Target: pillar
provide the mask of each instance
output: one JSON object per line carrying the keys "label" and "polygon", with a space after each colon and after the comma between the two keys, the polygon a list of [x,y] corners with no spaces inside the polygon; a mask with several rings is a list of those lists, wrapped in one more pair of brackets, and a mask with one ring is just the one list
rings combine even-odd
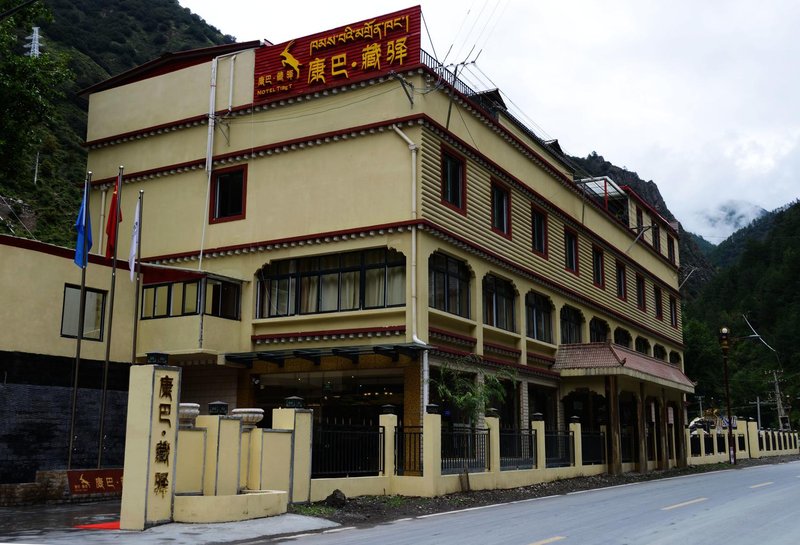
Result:
{"label": "pillar", "polygon": [[619,407],[618,378],[616,375],[605,376],[605,384],[608,413],[608,430],[609,434],[608,439],[609,449],[608,470],[609,474],[614,475],[622,474],[621,449],[621,425]]}

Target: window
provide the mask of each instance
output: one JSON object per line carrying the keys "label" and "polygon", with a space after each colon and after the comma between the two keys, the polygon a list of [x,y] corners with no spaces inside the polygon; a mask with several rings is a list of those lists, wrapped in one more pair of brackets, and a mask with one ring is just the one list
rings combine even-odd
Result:
{"label": "window", "polygon": [[626,273],[626,269],[625,265],[618,261],[616,263],[616,279],[617,297],[623,300],[627,299]]}
{"label": "window", "polygon": [[382,248],[372,250],[351,252],[276,261],[263,267],[258,273],[258,295],[256,318],[262,318],[400,306],[405,304],[405,255],[394,250]]}
{"label": "window", "polygon": [[533,207],[531,211],[532,225],[532,248],[535,253],[545,257],[547,256],[547,215],[542,211]]}
{"label": "window", "polygon": [[526,296],[525,302],[526,306],[526,336],[543,342],[552,343],[552,317],[553,305],[549,298],[543,295],[533,292],[529,292]]}
{"label": "window", "polygon": [[466,263],[438,252],[431,255],[429,259],[429,305],[434,308],[460,316],[470,318],[470,273]]}
{"label": "window", "polygon": [[447,151],[443,151],[442,156],[442,202],[447,205],[456,209],[461,213],[465,213],[466,203],[465,163],[463,159]]}
{"label": "window", "polygon": [[601,288],[605,288],[604,261],[604,254],[602,249],[593,246],[592,254],[593,266],[593,280],[595,285]]}
{"label": "window", "polygon": [[240,308],[240,285],[236,283],[217,280],[209,278],[205,280],[205,307],[204,314],[229,319],[238,320]]}
{"label": "window", "polygon": [[661,245],[660,228],[656,221],[651,219],[651,224],[652,244],[655,251],[660,254],[661,252]]}
{"label": "window", "polygon": [[681,354],[675,351],[670,351],[669,356],[669,361],[671,364],[678,365],[681,363]]}
{"label": "window", "polygon": [[590,334],[590,342],[599,343],[604,343],[608,341],[609,328],[608,323],[594,316],[590,322],[589,326]]}
{"label": "window", "polygon": [[675,239],[668,235],[667,238],[667,243],[668,259],[670,263],[675,264],[676,260],[675,247]]}
{"label": "window", "polygon": [[635,351],[648,355],[650,354],[650,345],[649,341],[645,338],[637,336],[635,343]]}
{"label": "window", "polygon": [[[85,288],[84,318],[82,332],[82,339],[98,341],[102,341],[104,321],[106,292],[90,288]],[[61,336],[77,338],[80,318],[80,286],[65,285],[63,299],[62,309]]]}
{"label": "window", "polygon": [[641,310],[645,312],[646,308],[645,278],[637,273],[636,278],[636,287],[637,307]]}
{"label": "window", "polygon": [[142,291],[141,319],[146,319],[172,317],[198,314],[199,280],[193,280],[186,282],[177,282],[166,284],[153,285],[145,286]]}
{"label": "window", "polygon": [[666,361],[667,357],[667,352],[664,346],[658,344],[653,345],[653,357],[662,361]]}
{"label": "window", "polygon": [[654,295],[654,299],[655,315],[657,319],[663,319],[662,293],[661,287],[654,286],[653,295]]}
{"label": "window", "polygon": [[669,302],[670,326],[677,328],[678,326],[678,320],[677,301],[675,297],[671,296],[669,298]]}
{"label": "window", "polygon": [[489,274],[484,277],[483,282],[484,324],[511,331],[515,330],[514,310],[515,300],[515,293],[512,283],[508,281]]}
{"label": "window", "polygon": [[511,233],[510,206],[510,194],[507,188],[497,183],[493,182],[491,188],[491,195],[492,229],[506,237],[510,237]]}
{"label": "window", "polygon": [[581,312],[576,308],[565,305],[561,309],[560,314],[561,336],[561,344],[582,343],[582,335],[581,331],[582,327],[583,319]]}
{"label": "window", "polygon": [[619,327],[615,329],[614,336],[614,343],[618,345],[630,348],[632,339],[631,334],[626,330]]}
{"label": "window", "polygon": [[643,213],[641,209],[642,208],[637,207],[636,210],[636,226],[637,234],[642,232],[644,227],[643,220]]}
{"label": "window", "polygon": [[246,167],[237,166],[231,168],[215,171],[212,176],[211,201],[210,209],[211,213],[210,222],[213,223],[243,219],[245,218],[246,187]]}
{"label": "window", "polygon": [[577,234],[569,230],[565,230],[564,233],[565,255],[565,268],[571,272],[578,273],[578,241]]}

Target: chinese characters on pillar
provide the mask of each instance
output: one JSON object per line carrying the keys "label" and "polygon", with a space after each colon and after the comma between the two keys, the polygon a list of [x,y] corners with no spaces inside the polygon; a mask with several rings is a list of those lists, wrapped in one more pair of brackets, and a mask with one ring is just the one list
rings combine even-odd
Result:
{"label": "chinese characters on pillar", "polygon": [[169,459],[171,451],[171,444],[167,438],[167,428],[172,428],[173,378],[169,376],[161,376],[159,380],[158,401],[158,423],[162,428],[160,434],[162,439],[155,443],[153,455],[153,466],[155,470],[153,481],[153,491],[163,498],[169,491]]}
{"label": "chinese characters on pillar", "polygon": [[254,101],[261,102],[281,99],[305,93],[321,91],[329,87],[359,82],[418,64],[420,57],[420,9],[416,7],[397,12],[275,46],[265,46],[256,51],[254,91]]}

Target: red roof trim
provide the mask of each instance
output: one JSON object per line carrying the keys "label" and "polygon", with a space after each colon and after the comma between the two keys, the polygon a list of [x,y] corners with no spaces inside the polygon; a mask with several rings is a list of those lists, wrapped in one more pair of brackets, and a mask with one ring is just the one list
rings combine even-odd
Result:
{"label": "red roof trim", "polygon": [[465,343],[476,345],[478,340],[474,337],[463,335],[456,333],[443,329],[433,327],[429,327],[429,332],[433,334],[437,334],[442,336],[451,337]]}

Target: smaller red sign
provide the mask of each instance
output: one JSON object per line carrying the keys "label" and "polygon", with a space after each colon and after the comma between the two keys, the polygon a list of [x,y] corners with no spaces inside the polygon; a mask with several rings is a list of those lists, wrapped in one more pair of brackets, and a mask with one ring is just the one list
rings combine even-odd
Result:
{"label": "smaller red sign", "polygon": [[70,494],[75,495],[106,493],[121,493],[123,484],[123,468],[115,469],[102,469],[68,470],[67,472]]}

